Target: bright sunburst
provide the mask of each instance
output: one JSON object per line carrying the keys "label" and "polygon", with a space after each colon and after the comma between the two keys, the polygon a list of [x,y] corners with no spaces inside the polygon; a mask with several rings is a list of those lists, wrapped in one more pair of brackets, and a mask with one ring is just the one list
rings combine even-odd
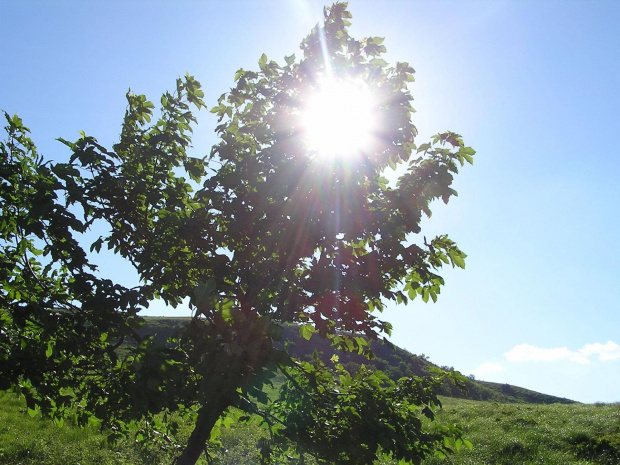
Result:
{"label": "bright sunburst", "polygon": [[346,157],[357,154],[369,147],[372,141],[373,128],[376,124],[375,105],[370,91],[367,85],[360,81],[330,79],[323,82],[308,98],[302,114],[302,123],[304,128],[305,140],[309,149],[315,152],[320,158],[331,157]]}

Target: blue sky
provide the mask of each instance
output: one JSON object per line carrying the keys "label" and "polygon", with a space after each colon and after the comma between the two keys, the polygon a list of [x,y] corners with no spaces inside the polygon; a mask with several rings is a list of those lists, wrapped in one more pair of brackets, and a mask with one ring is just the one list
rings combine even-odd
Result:
{"label": "blue sky", "polygon": [[[417,112],[414,119],[422,143],[429,135],[449,129],[460,133],[477,152],[474,166],[465,168],[455,183],[460,195],[447,206],[437,205],[432,218],[425,222],[426,235],[448,233],[469,256],[466,270],[445,270],[446,285],[437,303],[390,306],[385,318],[394,324],[393,341],[412,352],[427,354],[432,361],[490,381],[504,382],[585,402],[620,401],[620,314],[617,294],[620,289],[620,184],[617,179],[620,166],[616,138],[620,133],[620,3],[611,1],[385,1],[380,3],[351,0],[354,37],[384,36],[390,61],[409,61],[417,71],[413,91]],[[80,129],[111,146],[119,132],[128,88],[157,102],[162,92],[173,87],[176,78],[187,71],[203,83],[207,105],[231,87],[237,68],[255,68],[262,52],[279,61],[298,50],[298,44],[320,17],[323,4],[308,0],[206,2],[106,1],[6,1],[0,2],[0,108],[23,117],[43,155],[61,161],[70,155],[54,138],[76,139]],[[215,119],[203,111],[194,138],[195,154],[206,154],[214,141]],[[101,271],[117,277],[123,264],[107,256]],[[164,313],[162,306],[154,305],[153,313]]]}

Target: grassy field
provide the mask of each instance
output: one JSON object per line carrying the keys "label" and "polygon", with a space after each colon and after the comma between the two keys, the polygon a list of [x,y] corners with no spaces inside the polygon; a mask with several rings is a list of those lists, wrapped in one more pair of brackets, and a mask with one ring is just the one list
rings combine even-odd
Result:
{"label": "grassy field", "polygon": [[475,445],[472,451],[463,450],[446,461],[426,460],[426,464],[557,464],[604,464],[615,465],[620,463],[620,404],[598,404],[594,405],[572,404],[568,405],[560,404],[543,405],[525,404],[506,404],[450,399],[444,399],[444,408],[437,421],[454,422],[464,427],[467,438]]}
{"label": "grassy field", "polygon": [[25,403],[14,395],[8,394],[0,398],[0,463],[9,465],[62,464],[66,465],[148,464],[170,463],[172,457],[161,451],[142,450],[130,440],[125,440],[112,447],[108,445],[105,434],[101,433],[98,427],[93,425],[83,429],[66,424],[58,426],[51,421],[38,418],[31,418],[26,412]]}
{"label": "grassy field", "polygon": [[[444,408],[437,417],[440,422],[461,424],[465,429],[467,439],[474,443],[473,451],[463,450],[445,460],[427,459],[424,465],[455,464],[545,464],[549,465],[584,464],[614,465],[620,463],[620,404],[590,405],[575,404],[563,405],[506,404],[444,398]],[[140,448],[130,438],[110,447],[96,425],[82,430],[65,424],[61,428],[49,421],[30,417],[26,414],[24,403],[12,395],[6,395],[0,399],[0,463],[16,465],[53,464],[105,465],[110,464],[171,464],[174,452],[154,448]],[[213,454],[214,463],[225,465],[258,464],[256,443],[265,433],[256,425],[236,425],[223,431],[222,438],[223,448]],[[185,425],[185,434],[189,434],[191,425]],[[394,462],[383,460],[378,463],[388,465]]]}

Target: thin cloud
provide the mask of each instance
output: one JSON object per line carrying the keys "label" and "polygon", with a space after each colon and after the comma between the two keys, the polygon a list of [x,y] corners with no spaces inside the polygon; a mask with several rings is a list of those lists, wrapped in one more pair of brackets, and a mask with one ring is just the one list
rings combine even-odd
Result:
{"label": "thin cloud", "polygon": [[565,360],[576,363],[583,364],[588,364],[592,362],[592,359],[597,357],[601,361],[610,361],[620,359],[620,346],[611,340],[604,344],[598,343],[588,344],[576,351],[572,351],[566,347],[554,348],[542,348],[527,344],[521,344],[514,347],[503,355],[511,362],[553,362]]}
{"label": "thin cloud", "polygon": [[585,356],[592,356],[597,355],[601,361],[608,361],[620,359],[620,345],[619,345],[612,341],[609,341],[605,344],[598,343],[590,344],[586,344],[579,352]]}
{"label": "thin cloud", "polygon": [[505,369],[500,363],[494,362],[488,362],[482,364],[472,372],[476,376],[481,376],[490,373],[494,373],[504,371]]}

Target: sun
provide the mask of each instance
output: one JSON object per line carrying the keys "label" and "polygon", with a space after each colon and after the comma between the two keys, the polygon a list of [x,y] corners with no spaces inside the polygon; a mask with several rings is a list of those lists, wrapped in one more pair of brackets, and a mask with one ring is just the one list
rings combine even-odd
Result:
{"label": "sun", "polygon": [[356,155],[366,150],[371,146],[373,135],[373,129],[376,125],[376,105],[369,88],[363,81],[347,80],[340,80],[332,78],[324,81],[308,96],[301,115],[305,142],[308,148],[320,158],[341,157],[348,157]]}

